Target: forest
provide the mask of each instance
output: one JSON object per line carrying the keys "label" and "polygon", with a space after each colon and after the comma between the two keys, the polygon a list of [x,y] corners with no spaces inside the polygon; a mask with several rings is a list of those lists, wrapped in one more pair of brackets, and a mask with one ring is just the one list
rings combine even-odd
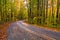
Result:
{"label": "forest", "polygon": [[6,0],[0,0],[0,25],[3,24],[5,24],[7,22],[14,22],[20,20],[26,20],[27,18],[28,23],[32,24],[43,25],[43,26],[46,25],[49,27],[51,27],[60,28],[60,0],[17,0],[19,1],[15,0],[8,0],[10,1]]}

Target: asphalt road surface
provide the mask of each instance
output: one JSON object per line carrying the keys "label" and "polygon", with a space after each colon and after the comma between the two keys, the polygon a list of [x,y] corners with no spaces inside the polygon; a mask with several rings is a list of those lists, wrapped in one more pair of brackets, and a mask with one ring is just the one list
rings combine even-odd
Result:
{"label": "asphalt road surface", "polygon": [[34,26],[27,24],[22,21],[18,21],[13,23],[12,23],[8,29],[7,32],[7,40],[60,40],[60,32],[54,32],[50,30],[47,30],[43,28],[34,27]]}

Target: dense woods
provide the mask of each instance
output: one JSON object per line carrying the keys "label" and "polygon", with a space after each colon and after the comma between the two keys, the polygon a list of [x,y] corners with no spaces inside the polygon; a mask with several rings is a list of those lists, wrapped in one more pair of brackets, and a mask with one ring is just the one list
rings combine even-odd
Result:
{"label": "dense woods", "polygon": [[60,0],[17,0],[19,1],[15,0],[8,0],[10,1],[6,0],[0,0],[0,24],[2,24],[6,22],[12,22],[18,20],[23,20],[28,19],[28,22],[32,24],[45,25],[52,27],[58,27],[59,29],[60,23]]}
{"label": "dense woods", "polygon": [[59,19],[60,21],[60,0],[29,0],[29,6],[30,4],[29,9],[29,14],[28,12],[29,16],[28,14],[29,18],[29,22],[34,24],[45,25],[52,27],[60,28],[59,27],[60,23]]}
{"label": "dense woods", "polygon": [[[10,22],[8,21],[12,22],[20,19],[24,19],[27,18],[27,11],[25,7],[24,6],[24,1],[23,3],[24,0],[21,1],[21,0],[16,1],[18,0],[8,0],[10,1],[6,0],[0,0],[0,24],[2,24],[6,22]],[[24,16],[24,17],[23,18],[23,16]]]}

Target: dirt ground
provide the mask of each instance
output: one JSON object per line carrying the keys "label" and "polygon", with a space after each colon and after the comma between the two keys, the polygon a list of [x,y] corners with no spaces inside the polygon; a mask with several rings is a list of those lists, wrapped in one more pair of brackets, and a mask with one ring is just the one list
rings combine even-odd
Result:
{"label": "dirt ground", "polygon": [[8,22],[2,25],[0,25],[0,40],[6,40],[7,34],[6,36],[6,32],[10,24],[10,22]]}

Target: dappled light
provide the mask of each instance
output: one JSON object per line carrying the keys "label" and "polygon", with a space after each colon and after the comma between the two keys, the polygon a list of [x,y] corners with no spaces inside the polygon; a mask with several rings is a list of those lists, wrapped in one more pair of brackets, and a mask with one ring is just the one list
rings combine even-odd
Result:
{"label": "dappled light", "polygon": [[60,40],[60,0],[0,0],[0,40]]}

